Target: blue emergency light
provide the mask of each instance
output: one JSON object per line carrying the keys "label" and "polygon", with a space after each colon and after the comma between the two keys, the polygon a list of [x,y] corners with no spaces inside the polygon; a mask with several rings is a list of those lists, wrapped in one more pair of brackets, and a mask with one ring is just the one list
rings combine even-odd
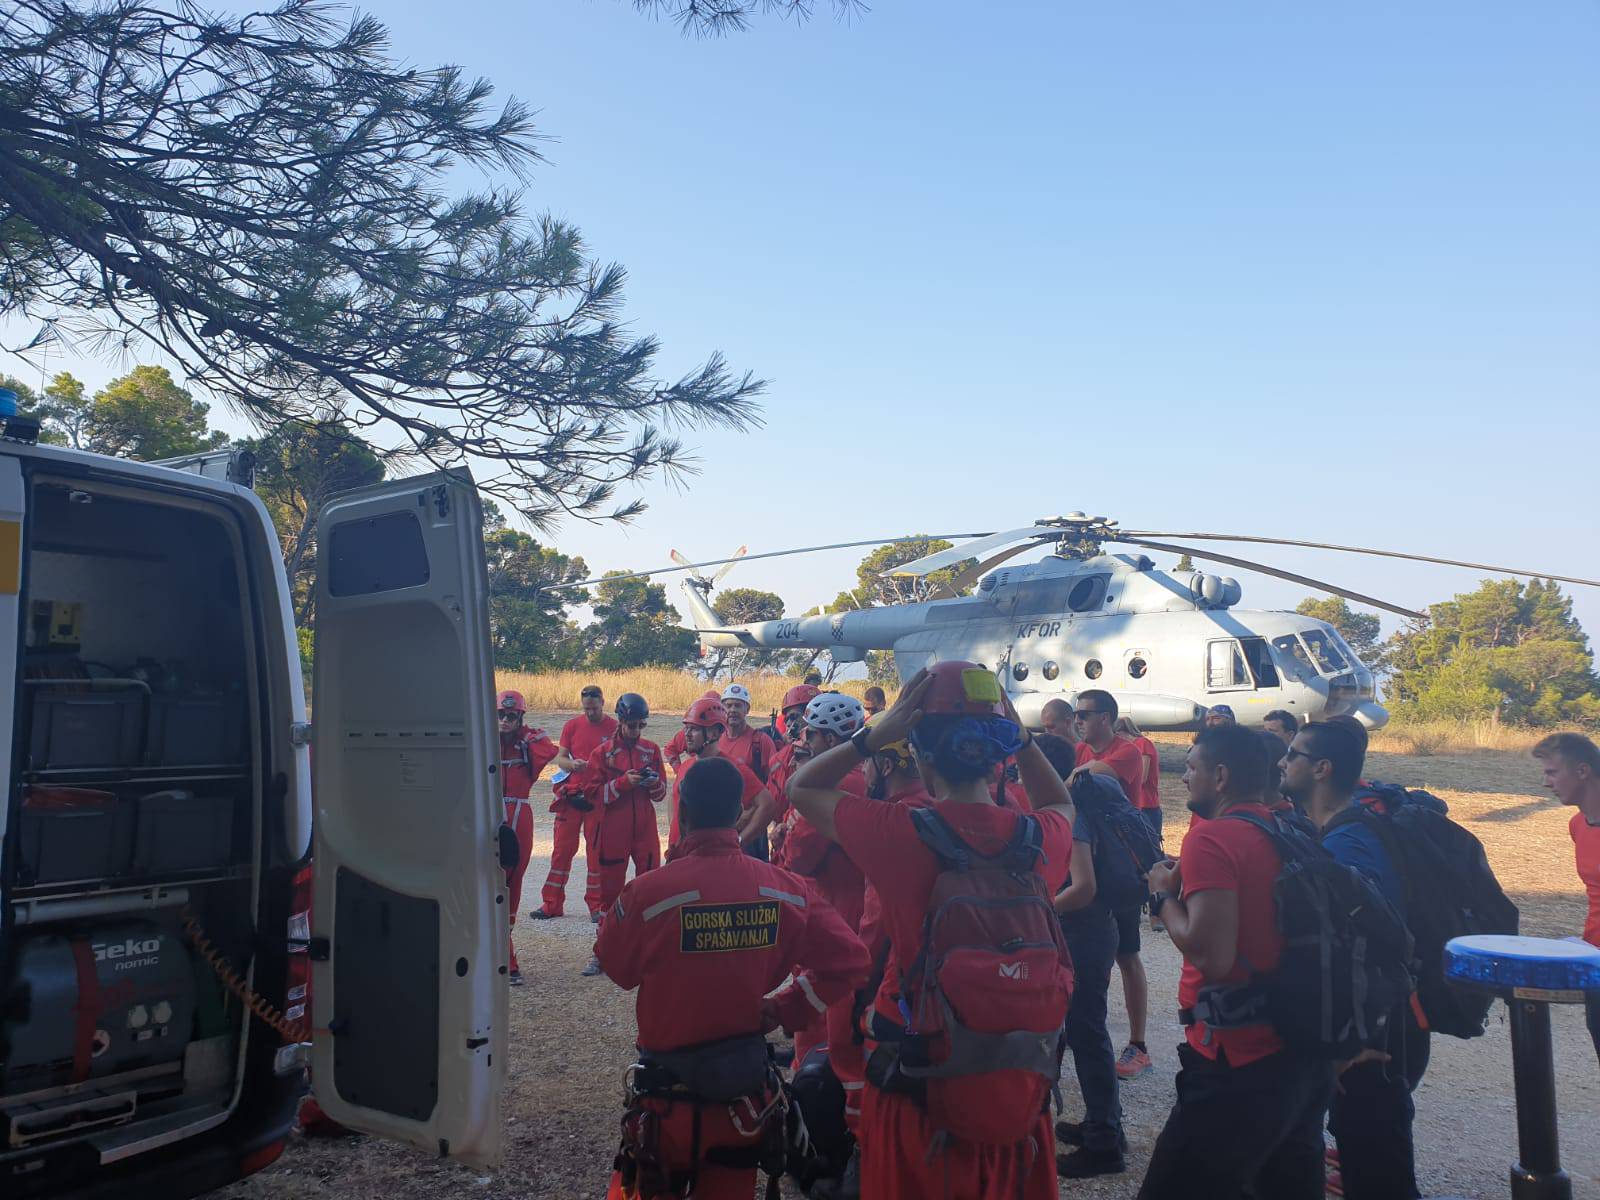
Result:
{"label": "blue emergency light", "polygon": [[1478,935],[1454,938],[1445,947],[1445,977],[1454,984],[1511,997],[1541,999],[1550,1002],[1582,1002],[1585,993],[1600,994],[1600,949],[1574,939],[1558,939],[1505,935]]}

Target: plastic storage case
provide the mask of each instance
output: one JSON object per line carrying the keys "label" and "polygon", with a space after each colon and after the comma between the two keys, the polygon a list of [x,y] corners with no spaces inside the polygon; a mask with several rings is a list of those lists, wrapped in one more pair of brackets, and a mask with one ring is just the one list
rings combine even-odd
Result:
{"label": "plastic storage case", "polygon": [[49,687],[35,687],[31,703],[30,768],[36,770],[114,768],[129,767],[138,764],[144,731],[146,694],[136,689],[117,691],[67,691]]}
{"label": "plastic storage case", "polygon": [[20,815],[18,882],[24,886],[116,878],[128,871],[132,851],[133,815],[112,793],[83,789],[33,787],[24,795]]}
{"label": "plastic storage case", "polygon": [[138,876],[221,868],[230,864],[232,857],[234,802],[228,795],[198,795],[185,790],[170,790],[140,796],[134,803],[136,816],[131,870]]}
{"label": "plastic storage case", "polygon": [[144,758],[148,765],[163,767],[216,766],[237,764],[242,758],[242,726],[239,709],[230,697],[206,695],[158,695],[151,699],[149,725]]}

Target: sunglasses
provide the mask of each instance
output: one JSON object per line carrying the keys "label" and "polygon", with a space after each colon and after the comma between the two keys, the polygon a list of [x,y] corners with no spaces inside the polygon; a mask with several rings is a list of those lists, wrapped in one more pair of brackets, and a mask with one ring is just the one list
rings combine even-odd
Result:
{"label": "sunglasses", "polygon": [[1286,749],[1284,756],[1286,760],[1292,760],[1296,758],[1303,758],[1314,761],[1318,761],[1317,756],[1290,747]]}
{"label": "sunglasses", "polygon": [[498,719],[503,721],[516,719],[521,715],[514,710],[498,710],[497,715]]}
{"label": "sunglasses", "polygon": [[1079,709],[1075,714],[1074,720],[1082,721],[1087,719],[1096,715],[1100,715],[1100,710],[1085,710]]}

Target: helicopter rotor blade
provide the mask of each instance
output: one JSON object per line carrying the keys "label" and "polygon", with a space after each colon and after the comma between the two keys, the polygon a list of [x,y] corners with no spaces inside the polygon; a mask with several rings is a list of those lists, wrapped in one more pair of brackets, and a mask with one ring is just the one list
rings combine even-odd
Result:
{"label": "helicopter rotor blade", "polygon": [[1290,539],[1245,535],[1211,533],[1142,531],[1121,531],[1113,540],[1132,541],[1141,537],[1165,537],[1289,546],[1385,557],[1544,579],[1548,579],[1580,585],[1600,587],[1600,580],[1583,578],[1403,552]]}
{"label": "helicopter rotor blade", "polygon": [[1176,554],[1187,554],[1192,557],[1223,563],[1305,585],[1315,589],[1410,618],[1423,619],[1427,614],[1405,608],[1313,578],[1255,562],[1207,550],[1196,550],[1186,547],[1123,535],[1115,539],[1121,542]]}
{"label": "helicopter rotor blade", "polygon": [[747,554],[748,546],[741,545],[732,556],[712,577],[711,581],[713,588],[725,577],[737,562]]}
{"label": "helicopter rotor blade", "polygon": [[994,533],[952,548],[925,556],[883,572],[887,576],[923,576],[978,556],[987,551],[1024,539],[1030,545],[1042,538],[1056,539],[1062,535],[1063,529],[1051,526],[1032,525],[1028,527]]}
{"label": "helicopter rotor blade", "polygon": [[1008,548],[966,569],[950,581],[949,594],[956,595],[972,585],[985,574],[1002,563],[1026,551],[1038,548],[1038,543],[1032,541]]}
{"label": "helicopter rotor blade", "polygon": [[606,579],[622,580],[689,571],[741,561],[749,561],[839,549],[867,547],[918,541],[931,537],[950,539],[981,537],[982,533],[954,533],[885,537],[750,554],[741,554],[728,558],[698,562],[681,562],[677,566],[622,573],[559,584],[542,585],[537,591],[565,590],[597,584]]}
{"label": "helicopter rotor blade", "polygon": [[686,569],[693,568],[688,559],[675,549],[669,549],[669,557],[673,562]]}

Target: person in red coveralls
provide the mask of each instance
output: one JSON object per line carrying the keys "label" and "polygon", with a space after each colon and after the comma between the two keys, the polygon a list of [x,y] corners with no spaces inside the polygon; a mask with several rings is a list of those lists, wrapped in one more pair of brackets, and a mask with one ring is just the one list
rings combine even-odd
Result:
{"label": "person in red coveralls", "polygon": [[1158,863],[1148,875],[1156,909],[1183,958],[1178,995],[1180,1015],[1188,1014],[1176,1085],[1177,1100],[1158,1139],[1139,1194],[1140,1200],[1192,1200],[1196,1197],[1252,1195],[1275,1200],[1322,1200],[1325,1188],[1324,1121],[1334,1085],[1332,1064],[1292,1052],[1269,1023],[1215,1029],[1193,1015],[1203,987],[1243,985],[1278,966],[1284,940],[1276,928],[1274,890],[1282,862],[1267,834],[1246,821],[1218,819],[1233,812],[1272,820],[1263,800],[1268,764],[1256,732],[1236,725],[1202,729],[1188,754],[1184,779],[1191,811],[1203,819],[1190,827],[1177,862]]}
{"label": "person in red coveralls", "polygon": [[627,884],[602,924],[594,952],[605,973],[623,989],[636,988],[638,1063],[630,1069],[622,1142],[608,1200],[674,1200],[687,1194],[699,1200],[751,1200],[758,1164],[781,1170],[786,1114],[784,1097],[764,1034],[780,1027],[793,1030],[832,1002],[850,995],[866,976],[868,955],[857,936],[806,880],[743,854],[733,826],[742,811],[743,777],[731,761],[716,756],[693,763],[679,788],[683,837],[662,867]]}
{"label": "person in red coveralls", "polygon": [[[835,842],[812,825],[796,810],[790,812],[784,829],[782,866],[812,880],[853,931],[859,929],[863,909],[865,881],[858,867]],[[846,742],[866,724],[863,706],[853,697],[835,692],[820,692],[809,701],[804,713],[806,755],[808,759]],[[820,1017],[795,1037],[795,1062],[803,1064],[811,1049],[826,1042],[827,1021]],[[862,796],[867,786],[859,765],[839,786]]]}
{"label": "person in red coveralls", "polygon": [[[1553,734],[1543,739],[1533,750],[1533,755],[1542,762],[1545,784],[1562,804],[1577,808],[1568,825],[1575,851],[1577,873],[1587,892],[1587,916],[1581,938],[1590,944],[1600,948],[1600,747],[1583,735],[1569,732]],[[1587,1004],[1587,1020],[1596,1053],[1600,1058],[1600,1001],[1591,995]]]}
{"label": "person in red coveralls", "polygon": [[[698,699],[685,714],[680,732],[691,768],[695,762],[727,756],[721,751],[727,725],[727,715],[720,700],[713,696]],[[747,849],[754,835],[751,815],[758,803],[767,798],[765,787],[744,762],[730,759],[739,771],[744,787],[742,798],[743,810],[736,830]],[[681,787],[687,768],[674,780],[674,796],[669,817],[668,853],[679,842]],[[770,810],[770,800],[764,808]]]}
{"label": "person in red coveralls", "polygon": [[592,921],[600,920],[600,874],[596,850],[600,810],[585,796],[585,775],[590,756],[617,728],[616,720],[605,713],[603,691],[598,685],[586,685],[580,693],[581,715],[568,720],[561,731],[555,765],[568,776],[555,786],[555,798],[549,810],[554,814],[553,841],[550,866],[542,891],[542,905],[528,914],[534,920],[552,919],[563,915],[565,890],[582,833],[587,865],[586,905]]}
{"label": "person in red coveralls", "polygon": [[[1073,810],[1065,783],[1025,732],[993,674],[974,663],[945,662],[915,675],[880,722],[802,765],[789,786],[791,801],[809,822],[857,861],[879,897],[891,954],[868,1019],[879,1044],[870,1057],[861,1124],[860,1195],[878,1200],[915,1200],[946,1195],[971,1200],[1054,1200],[1057,1193],[1047,1101],[1057,1070],[1058,1034],[1014,1033],[1005,1037],[1030,1037],[1044,1056],[1043,1070],[1019,1054],[1017,1068],[967,1069],[928,1078],[917,1074],[917,1063],[935,1058],[938,1045],[916,1029],[911,1004],[927,994],[909,995],[925,964],[924,928],[935,891],[952,874],[919,832],[928,824],[940,826],[975,860],[1004,863],[1018,845],[1033,845],[1039,851],[1029,859],[1048,928],[1059,934],[1048,898],[1065,882],[1071,851]],[[859,763],[909,735],[931,808],[885,803],[843,791],[838,785]],[[1013,997],[1053,979],[1054,1019],[1065,1019],[1064,945],[1027,969],[1004,962],[983,981]],[[1031,812],[995,806],[989,788],[993,766],[1014,754]],[[963,1136],[946,1126],[969,1120],[986,1127],[987,1137]]]}
{"label": "person in red coveralls", "polygon": [[[777,726],[782,732],[784,741],[775,754],[768,778],[768,789],[774,801],[774,810],[769,819],[774,822],[782,822],[788,815],[789,807],[785,792],[786,783],[806,754],[804,713],[806,706],[820,691],[815,685],[801,684],[790,688],[784,695]],[[772,850],[774,861],[778,861],[779,845],[775,838]]]}
{"label": "person in red coveralls", "polygon": [[[617,731],[591,753],[585,777],[588,799],[600,810],[597,856],[601,883],[602,918],[622,892],[630,856],[638,877],[660,865],[660,842],[654,807],[666,796],[665,767],[659,747],[642,736],[649,717],[648,703],[637,693],[624,693],[616,702]],[[581,974],[594,977],[602,972],[598,960],[593,956]]]}
{"label": "person in red coveralls", "polygon": [[731,683],[722,691],[720,699],[728,718],[728,726],[722,741],[721,753],[733,761],[744,762],[764,784],[768,776],[777,748],[768,732],[747,724],[751,705],[751,695],[743,684]]}
{"label": "person in red coveralls", "polygon": [[[1144,780],[1149,766],[1134,742],[1114,732],[1119,710],[1116,700],[1108,691],[1092,689],[1079,694],[1075,718],[1078,741],[1075,753],[1079,771],[1092,770],[1115,775],[1129,801],[1137,807],[1144,792]],[[1117,1076],[1126,1081],[1152,1069],[1146,1038],[1148,1003],[1148,980],[1140,955],[1142,906],[1113,911],[1118,937],[1116,959],[1122,981],[1129,1022],[1129,1042],[1118,1057]],[[1160,821],[1159,802],[1155,810],[1155,821]]]}
{"label": "person in red coveralls", "polygon": [[[506,823],[516,834],[519,856],[516,866],[507,870],[509,897],[509,924],[513,926],[520,903],[523,881],[531,856],[534,827],[530,800],[531,788],[545,766],[557,756],[558,748],[542,730],[524,724],[526,705],[522,693],[508,690],[499,693],[496,712],[499,730],[500,765]],[[510,952],[509,984],[520,987],[523,981],[513,943]]]}

